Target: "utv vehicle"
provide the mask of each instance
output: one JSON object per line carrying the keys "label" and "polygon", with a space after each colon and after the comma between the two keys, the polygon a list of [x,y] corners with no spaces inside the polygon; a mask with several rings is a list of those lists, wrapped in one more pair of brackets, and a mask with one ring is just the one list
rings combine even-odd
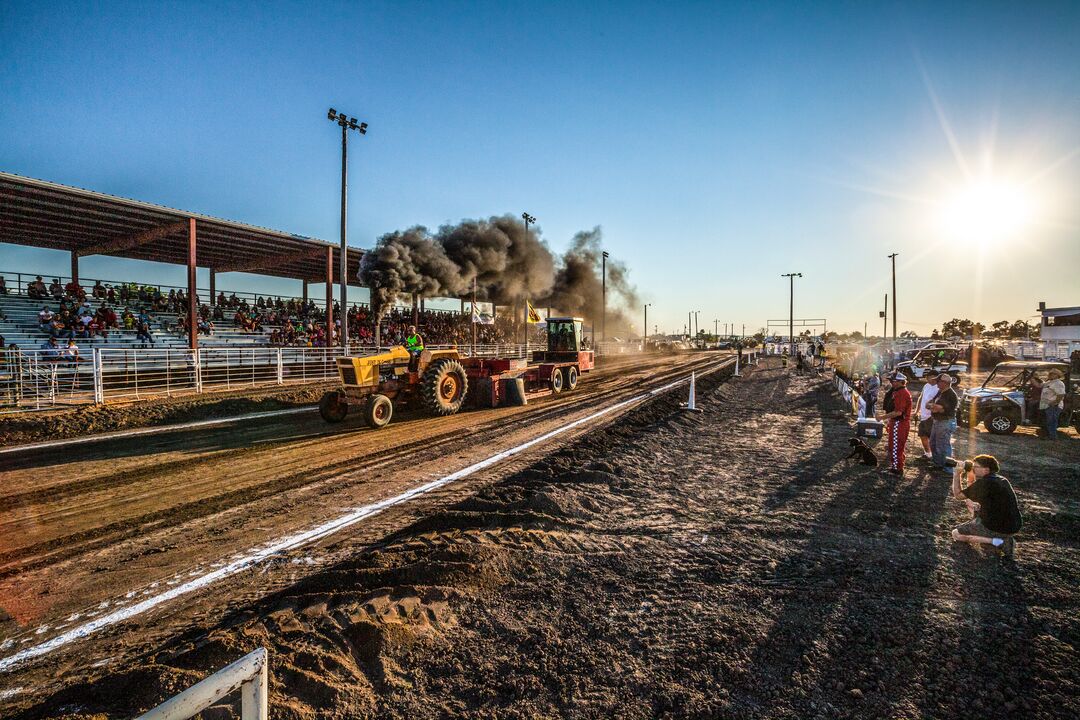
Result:
{"label": "utv vehicle", "polygon": [[908,377],[909,381],[922,380],[929,371],[939,372],[947,372],[954,375],[968,370],[968,364],[960,360],[962,351],[955,346],[935,343],[926,346],[915,353],[911,360],[902,361],[896,364],[896,371],[901,372]]}
{"label": "utv vehicle", "polygon": [[1070,364],[1063,362],[1033,361],[1007,361],[997,365],[981,387],[966,390],[963,394],[958,412],[958,424],[971,428],[981,423],[990,433],[1002,435],[1013,433],[1018,426],[1036,424],[1032,409],[1037,408],[1039,391],[1033,385],[1034,378],[1045,383],[1050,369],[1057,369],[1062,373],[1066,391],[1064,406],[1059,422],[1061,428],[1072,424],[1080,432],[1080,373],[1070,371]]}

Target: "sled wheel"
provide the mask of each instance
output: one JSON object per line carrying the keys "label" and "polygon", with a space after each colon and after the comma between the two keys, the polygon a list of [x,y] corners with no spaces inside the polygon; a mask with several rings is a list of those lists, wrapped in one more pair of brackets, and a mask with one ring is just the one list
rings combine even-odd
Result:
{"label": "sled wheel", "polygon": [[552,374],[550,383],[553,394],[559,394],[563,389],[564,384],[563,381],[563,374],[560,369],[555,369]]}
{"label": "sled wheel", "polygon": [[575,390],[578,384],[579,377],[579,373],[576,366],[570,366],[564,369],[564,384],[567,390]]}

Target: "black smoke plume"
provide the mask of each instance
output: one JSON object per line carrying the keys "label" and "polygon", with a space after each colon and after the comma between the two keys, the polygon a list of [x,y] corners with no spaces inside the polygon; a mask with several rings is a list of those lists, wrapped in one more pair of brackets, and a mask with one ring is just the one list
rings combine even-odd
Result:
{"label": "black smoke plume", "polygon": [[[378,318],[400,297],[415,294],[424,297],[471,297],[474,279],[478,300],[509,306],[527,297],[535,306],[599,322],[602,304],[601,259],[601,229],[578,233],[566,253],[558,259],[533,228],[527,232],[522,221],[509,215],[442,226],[434,236],[423,226],[382,235],[374,248],[363,255],[358,280],[371,291],[372,308]],[[607,263],[608,283],[608,335],[625,332],[630,326],[625,311],[638,305],[636,292],[628,280],[625,264],[609,258]]]}

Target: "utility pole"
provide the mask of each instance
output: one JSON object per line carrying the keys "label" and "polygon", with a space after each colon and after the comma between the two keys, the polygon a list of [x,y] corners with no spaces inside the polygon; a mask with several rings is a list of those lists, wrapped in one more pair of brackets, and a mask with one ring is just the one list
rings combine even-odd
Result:
{"label": "utility pole", "polygon": [[650,307],[651,303],[646,303],[648,304],[644,304],[644,318],[643,329],[644,333],[643,338],[643,350],[647,345],[647,340],[648,336],[647,329],[647,319],[648,307]]}
{"label": "utility pole", "polygon": [[795,356],[795,344],[793,332],[793,282],[795,277],[802,277],[802,273],[788,273],[781,276],[790,278],[789,315],[789,331],[790,353],[791,358]]}
{"label": "utility pole", "polygon": [[700,332],[699,325],[699,317],[700,311],[694,311],[694,324],[693,328],[694,332],[694,338],[696,342]]}
{"label": "utility pole", "polygon": [[[528,360],[528,348],[529,332],[528,328],[529,322],[529,299],[526,297],[523,310],[524,330],[523,329],[524,343],[524,349],[526,360]],[[536,222],[536,218],[526,212],[522,212],[522,218],[524,222],[526,239],[528,237],[529,225]]]}
{"label": "utility pole", "polygon": [[602,339],[606,341],[606,260],[609,256],[608,251],[602,251],[602,302],[603,306],[602,321]]}
{"label": "utility pole", "polygon": [[882,336],[883,343],[887,338],[888,310],[888,295],[886,292],[885,297],[884,311],[879,314],[883,320],[883,338]]}
{"label": "utility pole", "polygon": [[897,323],[896,278],[895,258],[897,257],[897,253],[894,252],[888,256],[892,262],[892,283],[893,305],[893,341],[895,346],[897,338]]}
{"label": "utility pole", "polygon": [[[344,317],[341,321],[342,327],[340,337],[342,347],[348,349],[348,317],[347,294],[348,279],[347,248],[347,231],[346,227],[347,215],[347,130],[356,130],[362,135],[366,135],[368,125],[365,121],[358,123],[355,117],[349,118],[344,114],[339,114],[332,107],[328,112],[328,119],[340,125],[342,134],[341,200],[340,241],[341,245],[340,256],[340,278],[341,282],[340,299],[340,314]],[[327,327],[328,338],[333,332],[333,327]]]}
{"label": "utility pole", "polygon": [[687,334],[688,338],[692,333],[693,321],[693,311],[689,311],[688,314]]}
{"label": "utility pole", "polygon": [[717,338],[718,341],[719,339],[718,326],[718,319],[714,319],[714,334]]}

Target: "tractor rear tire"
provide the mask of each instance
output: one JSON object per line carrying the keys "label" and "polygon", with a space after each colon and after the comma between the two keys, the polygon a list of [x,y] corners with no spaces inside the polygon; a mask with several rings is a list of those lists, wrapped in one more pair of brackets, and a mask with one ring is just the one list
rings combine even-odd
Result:
{"label": "tractor rear tire", "polygon": [[329,391],[324,394],[319,403],[319,412],[324,421],[328,423],[338,423],[344,420],[348,412],[348,406],[344,394],[338,391]]}
{"label": "tractor rear tire", "polygon": [[441,416],[453,415],[459,411],[466,397],[468,389],[468,380],[464,367],[456,360],[447,358],[436,361],[429,366],[421,380],[420,395],[423,405],[432,415]]}
{"label": "tractor rear tire", "polygon": [[564,369],[564,385],[567,390],[571,391],[575,390],[578,384],[579,377],[579,373],[576,366],[569,366]]}
{"label": "tractor rear tire", "polygon": [[558,394],[562,392],[564,385],[564,377],[561,369],[555,369],[552,373],[550,384],[553,394]]}
{"label": "tractor rear tire", "polygon": [[364,419],[367,425],[371,428],[376,430],[384,427],[390,422],[393,412],[393,405],[391,400],[384,395],[376,394],[370,397],[365,407]]}

